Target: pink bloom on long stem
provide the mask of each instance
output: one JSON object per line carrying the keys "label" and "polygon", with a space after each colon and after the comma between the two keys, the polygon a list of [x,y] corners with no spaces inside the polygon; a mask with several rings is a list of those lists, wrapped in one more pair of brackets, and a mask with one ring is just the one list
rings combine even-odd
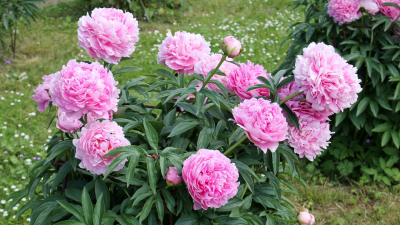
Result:
{"label": "pink bloom on long stem", "polygon": [[51,74],[47,76],[44,76],[42,77],[44,81],[43,83],[39,84],[39,86],[34,90],[35,94],[32,96],[34,101],[36,101],[38,104],[37,109],[38,107],[38,111],[43,112],[48,106],[51,101],[51,98],[49,94],[51,88],[51,84],[53,77],[57,75],[59,72],[54,73],[56,74]]}
{"label": "pink bloom on long stem", "polygon": [[81,125],[83,125],[81,121],[77,119],[71,119],[67,117],[65,112],[61,112],[63,113],[59,113],[58,116],[56,127],[62,131],[68,133],[73,133],[83,126]]}
{"label": "pink bloom on long stem", "polygon": [[376,2],[378,5],[380,11],[387,16],[390,17],[392,22],[396,20],[396,19],[399,20],[400,12],[400,10],[397,8],[393,6],[384,6],[380,4],[387,3],[392,3],[396,4],[400,6],[400,1],[398,0],[376,0]]}
{"label": "pink bloom on long stem", "polygon": [[328,14],[332,17],[333,17],[334,21],[340,25],[347,22],[351,22],[361,17],[360,4],[360,0],[331,0],[329,1],[328,10]]}
{"label": "pink bloom on long stem", "polygon": [[176,185],[182,182],[182,178],[179,175],[179,171],[174,167],[169,167],[169,169],[165,176],[165,178],[167,182],[167,184],[171,186]]}

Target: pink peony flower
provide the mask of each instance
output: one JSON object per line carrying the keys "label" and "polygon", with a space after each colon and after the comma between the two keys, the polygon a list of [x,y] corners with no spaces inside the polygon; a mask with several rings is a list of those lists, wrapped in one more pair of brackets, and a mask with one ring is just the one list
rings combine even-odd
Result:
{"label": "pink peony flower", "polygon": [[37,109],[38,107],[38,111],[42,112],[45,111],[51,101],[51,99],[49,95],[49,93],[51,86],[51,82],[54,76],[60,72],[56,72],[55,74],[51,74],[47,76],[44,76],[42,77],[44,81],[43,83],[39,84],[39,86],[34,90],[35,94],[32,96],[34,101],[36,101],[38,104]]}
{"label": "pink peony flower", "polygon": [[237,39],[232,36],[228,36],[223,39],[223,42],[221,46],[224,53],[224,55],[225,55],[231,58],[237,57],[241,52],[242,48],[241,44]]}
{"label": "pink peony flower", "polygon": [[360,7],[365,9],[366,12],[370,14],[375,15],[378,11],[379,13],[379,9],[378,6],[375,1],[376,0],[361,0],[360,3]]}
{"label": "pink peony flower", "polygon": [[88,123],[90,123],[94,121],[99,119],[112,120],[113,118],[113,113],[110,109],[110,111],[103,112],[103,114],[99,115],[92,112],[89,112],[87,115]]}
{"label": "pink peony flower", "polygon": [[331,0],[329,1],[328,10],[328,14],[332,17],[333,17],[334,21],[340,25],[347,22],[351,22],[361,17],[360,4],[360,0]]}
{"label": "pink peony flower", "polygon": [[396,19],[400,21],[398,18],[400,14],[400,10],[395,7],[391,6],[384,6],[380,4],[387,3],[394,3],[400,6],[400,1],[398,0],[376,0],[376,2],[380,11],[387,16],[391,18],[391,21],[395,21]]}
{"label": "pink peony flower", "polygon": [[239,97],[243,99],[249,99],[254,97],[263,96],[268,97],[270,96],[269,89],[263,88],[248,91],[248,88],[257,84],[264,84],[256,78],[260,76],[267,78],[267,72],[263,66],[256,64],[255,66],[252,62],[248,61],[247,64],[241,63],[240,67],[236,66],[230,72],[227,76],[227,80],[229,85],[232,89],[237,95]]}
{"label": "pink peony flower", "polygon": [[311,225],[315,223],[315,217],[311,214],[309,214],[307,209],[303,209],[303,210],[299,212],[297,219],[298,219],[298,223],[301,225]]}
{"label": "pink peony flower", "polygon": [[167,32],[167,37],[163,41],[159,47],[158,58],[157,64],[164,64],[179,73],[192,74],[194,73],[194,66],[201,60],[209,55],[211,50],[210,47],[210,43],[206,41],[202,35],[198,34],[193,34],[182,31],[183,32],[178,31],[172,36],[171,32]]}
{"label": "pink peony flower", "polygon": [[139,39],[139,32],[138,23],[131,13],[123,11],[119,9],[105,8],[97,8],[92,11],[91,18],[88,14],[80,18],[78,22],[78,37],[79,41],[78,44],[86,50],[88,54],[97,59],[102,59],[109,63],[118,64],[122,57],[129,57],[135,50],[135,44]]}
{"label": "pink peony flower", "polygon": [[360,85],[361,80],[356,76],[357,68],[354,67],[346,62],[340,55],[336,53],[333,47],[322,43],[317,44],[311,43],[308,47],[303,49],[303,55],[297,56],[295,67],[293,72],[295,77],[295,83],[306,96],[307,101],[312,102],[312,107],[316,110],[323,111],[328,109],[333,112],[337,113],[342,110],[349,107],[357,101],[357,93],[361,92],[362,89]]}
{"label": "pink peony flower", "polygon": [[58,114],[58,118],[57,122],[56,127],[64,132],[73,133],[79,129],[83,125],[82,122],[76,119],[71,119],[67,117],[65,112],[63,112]]}
{"label": "pink peony flower", "polygon": [[[223,55],[219,54],[213,54],[204,58],[199,62],[198,62],[194,68],[194,72],[198,74],[202,74],[205,78],[207,75],[211,70],[216,68],[220,61]],[[214,74],[216,75],[213,75],[212,80],[216,80],[222,83],[227,90],[228,92],[233,94],[234,92],[230,87],[227,80],[227,76],[218,75]],[[218,69],[221,70],[226,75],[230,73],[234,68],[232,67],[237,67],[237,66],[231,63],[227,62],[223,62],[220,68]],[[206,86],[207,89],[215,91],[222,93],[220,89],[217,85],[212,83],[208,83]],[[202,85],[201,83],[200,86]]]}
{"label": "pink peony flower", "polygon": [[231,163],[230,159],[217,150],[200,149],[196,154],[192,155],[183,162],[182,176],[194,201],[194,209],[197,210],[201,208],[207,211],[208,207],[214,208],[218,208],[226,204],[228,200],[236,195],[238,186],[241,184],[237,182],[239,175],[238,170],[233,162]]}
{"label": "pink peony flower", "polygon": [[[104,121],[96,121],[91,123],[87,124],[82,128],[81,132],[78,132],[79,139],[74,139],[73,143],[76,148],[76,158],[82,160],[79,167],[87,170],[94,174],[100,175],[105,173],[107,169],[110,164],[117,156],[113,157],[107,157],[102,159],[103,156],[113,149],[123,146],[127,146],[131,144],[124,136],[122,128],[116,122]],[[112,171],[117,171],[123,168],[124,165],[127,160],[125,159]]]}
{"label": "pink peony flower", "polygon": [[331,133],[329,129],[329,123],[318,121],[306,119],[299,119],[299,130],[290,124],[289,127],[289,137],[287,142],[290,146],[294,148],[294,152],[300,156],[300,158],[307,157],[312,162],[318,154],[319,156],[323,150],[322,148],[326,149],[330,143]]}
{"label": "pink peony flower", "polygon": [[169,169],[167,173],[166,174],[165,178],[167,182],[168,185],[171,186],[176,185],[182,182],[182,178],[179,175],[179,174],[178,170],[174,167],[169,167]]}
{"label": "pink peony flower", "polygon": [[[302,98],[306,98],[306,96],[303,92],[302,94],[298,95],[290,100],[286,101],[285,104],[294,112],[298,119],[304,118],[308,118],[314,120],[320,121],[324,121],[329,120],[328,116],[332,114],[329,110],[325,110],[319,111],[312,108],[312,103],[311,103],[307,101],[296,101],[297,99]],[[297,83],[293,82],[289,84],[285,86],[284,86],[278,90],[278,95],[280,98],[282,100],[291,95],[297,92],[299,92],[299,87],[295,84]]]}
{"label": "pink peony flower", "polygon": [[67,117],[74,119],[78,119],[90,112],[100,117],[104,114],[111,110],[116,111],[117,109],[118,97],[120,91],[117,87],[118,82],[115,81],[112,73],[96,62],[89,64],[83,62],[79,63],[74,60],[70,60],[66,66],[64,66],[60,73],[57,73],[52,82],[52,86],[50,92],[54,105],[59,107],[59,112],[66,112]]}
{"label": "pink peony flower", "polygon": [[265,153],[269,150],[275,152],[279,145],[279,141],[283,141],[287,138],[288,132],[288,126],[286,119],[282,113],[282,110],[277,103],[272,103],[268,100],[253,98],[249,100],[245,100],[232,110],[235,122],[244,129],[248,138]]}

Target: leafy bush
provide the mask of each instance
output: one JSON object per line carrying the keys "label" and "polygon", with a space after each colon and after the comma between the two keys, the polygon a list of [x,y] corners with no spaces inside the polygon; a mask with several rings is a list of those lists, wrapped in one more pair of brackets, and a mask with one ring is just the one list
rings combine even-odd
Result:
{"label": "leafy bush", "polygon": [[[400,29],[400,23],[395,17],[392,23],[391,18],[380,12],[375,15],[370,14],[361,9],[362,13],[361,18],[340,25],[335,22],[328,12],[328,1],[310,0],[298,0],[293,2],[293,10],[297,9],[304,12],[304,22],[294,24],[288,29],[292,31],[284,41],[290,40],[291,44],[285,61],[279,68],[293,69],[297,55],[302,54],[303,48],[312,42],[322,42],[334,46],[337,52],[352,64],[358,68],[358,75],[362,82],[363,90],[359,95],[358,101],[348,109],[330,117],[333,130],[336,134],[326,152],[314,162],[326,175],[339,174],[361,180],[361,184],[371,182],[382,182],[387,185],[395,184],[400,181],[399,161],[400,133],[400,117],[398,113],[400,109],[400,83],[399,68],[400,58],[399,35],[396,29]],[[400,10],[399,5],[392,3],[386,3],[381,6],[392,7],[396,10]]]}

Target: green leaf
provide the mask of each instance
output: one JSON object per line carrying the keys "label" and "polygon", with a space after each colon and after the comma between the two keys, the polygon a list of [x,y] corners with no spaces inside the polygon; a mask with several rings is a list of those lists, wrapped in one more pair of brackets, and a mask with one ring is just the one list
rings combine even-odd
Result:
{"label": "green leaf", "polygon": [[[123,152],[125,153],[122,153],[112,160],[112,161],[107,168],[107,169],[103,177],[103,179],[106,179],[111,172],[113,172],[114,169],[122,163],[122,161],[126,159],[131,153]],[[105,158],[107,157],[107,153],[106,155],[102,157]]]}
{"label": "green leaf", "polygon": [[212,138],[214,131],[212,128],[204,127],[200,133],[199,134],[198,140],[197,143],[197,149],[206,149],[210,142]]}
{"label": "green leaf", "polygon": [[157,192],[156,197],[156,208],[158,213],[158,217],[162,223],[164,216],[164,206],[161,196],[160,192]]}
{"label": "green leaf", "polygon": [[152,147],[156,150],[158,150],[158,145],[159,139],[157,131],[154,128],[146,119],[143,119],[143,123],[145,131],[146,137],[151,147]]}
{"label": "green leaf", "polygon": [[180,134],[194,127],[201,123],[198,121],[185,121],[178,124],[173,128],[171,132],[168,136],[168,137],[172,137]]}
{"label": "green leaf", "polygon": [[231,136],[229,140],[229,145],[230,145],[235,142],[239,141],[245,134],[245,132],[243,128],[239,127],[239,128],[235,130],[235,131]]}
{"label": "green leaf", "polygon": [[391,156],[392,156],[399,153],[399,149],[397,149],[393,147],[386,147],[382,149],[385,153]]}
{"label": "green leaf", "polygon": [[92,224],[93,222],[93,206],[91,201],[90,196],[88,192],[85,187],[83,189],[81,201],[82,203],[82,205],[84,216],[86,223],[87,224]]}
{"label": "green leaf", "polygon": [[400,148],[400,144],[399,133],[396,131],[392,130],[391,132],[391,136],[393,140],[393,142],[397,148]]}
{"label": "green leaf", "polygon": [[85,220],[83,216],[74,206],[75,205],[73,205],[62,200],[58,200],[57,202],[64,208],[69,212],[75,216],[80,222],[85,223]]}
{"label": "green leaf", "polygon": [[294,81],[294,76],[288,76],[287,78],[283,80],[277,85],[277,89],[281,89],[280,88],[289,84]]}
{"label": "green leaf", "polygon": [[103,195],[103,199],[105,204],[105,208],[108,209],[110,208],[110,194],[108,188],[104,182],[103,180],[102,180],[98,177],[95,182],[95,192],[96,198],[97,200],[102,193]]}
{"label": "green leaf", "polygon": [[386,185],[391,186],[391,182],[390,181],[386,176],[382,176],[382,180]]}
{"label": "green leaf", "polygon": [[133,67],[124,67],[116,70],[112,72],[113,74],[114,75],[124,73],[136,71],[142,70],[141,68],[132,66]]}
{"label": "green leaf", "polygon": [[63,164],[57,173],[55,178],[53,182],[51,192],[53,192],[61,181],[66,177],[71,170],[72,168],[71,163],[72,162],[68,161],[67,162]]}
{"label": "green leaf", "polygon": [[387,67],[391,73],[394,77],[398,77],[399,76],[399,72],[397,68],[392,64],[386,64]]}
{"label": "green leaf", "polygon": [[284,111],[290,120],[293,125],[299,130],[300,129],[299,127],[299,123],[297,117],[293,112],[286,104],[283,104],[279,106],[281,106],[281,107]]}
{"label": "green leaf", "polygon": [[185,214],[178,219],[175,224],[176,225],[197,225],[198,223],[198,216],[196,214],[192,213],[188,215],[186,214]]}
{"label": "green leaf", "polygon": [[174,197],[173,197],[169,191],[165,189],[161,189],[161,192],[164,198],[167,208],[173,213],[174,213],[174,208],[176,204]]}
{"label": "green leaf", "polygon": [[366,108],[370,102],[370,98],[369,97],[365,97],[358,103],[356,116],[359,116]]}
{"label": "green leaf", "polygon": [[142,211],[139,219],[140,223],[141,223],[146,219],[150,212],[154,202],[155,196],[151,196],[146,202],[143,207],[143,210]]}
{"label": "green leaf", "polygon": [[205,99],[205,97],[203,93],[199,92],[198,94],[197,92],[196,101],[196,115],[200,112],[203,107]]}
{"label": "green leaf", "polygon": [[374,98],[378,103],[380,105],[384,108],[388,110],[392,110],[390,105],[389,104],[386,99],[380,96],[375,96]]}
{"label": "green leaf", "polygon": [[377,102],[372,100],[370,102],[370,108],[375,117],[378,117],[379,107]]}
{"label": "green leaf", "polygon": [[163,69],[158,69],[154,71],[153,72],[161,75],[167,78],[168,78],[174,82],[178,84],[178,82],[174,74],[173,75],[170,71]]}
{"label": "green leaf", "polygon": [[77,222],[79,221],[69,220],[65,220],[67,221],[62,221],[55,224],[56,225],[85,225],[85,223]]}
{"label": "green leaf", "polygon": [[215,92],[205,89],[203,89],[199,92],[205,95],[207,97],[219,108],[221,107],[220,104],[220,103],[216,95],[220,95],[216,92]]}
{"label": "green leaf", "polygon": [[315,28],[311,26],[309,26],[306,33],[306,42],[308,43],[313,34],[314,34]]}
{"label": "green leaf", "polygon": [[155,167],[155,163],[153,159],[151,157],[147,157],[146,160],[148,176],[151,190],[152,190],[155,195],[156,193],[156,188],[157,176],[157,172]]}
{"label": "green leaf", "polygon": [[130,160],[128,167],[127,174],[126,173],[127,182],[127,186],[128,188],[134,175],[134,171],[136,167],[138,164],[140,158],[140,154],[138,152],[134,152],[131,157]]}
{"label": "green leaf", "polygon": [[68,140],[60,142],[52,148],[48,154],[50,154],[47,159],[45,163],[47,163],[49,162],[65,151],[69,150],[70,149],[75,145],[72,144],[72,140]]}
{"label": "green leaf", "polygon": [[372,131],[375,132],[383,132],[387,131],[391,129],[392,125],[390,122],[385,122],[387,123],[380,124],[373,129]]}
{"label": "green leaf", "polygon": [[240,213],[240,207],[238,206],[234,208],[231,212],[229,216],[230,217],[241,217],[242,215],[242,213]]}
{"label": "green leaf", "polygon": [[391,137],[391,133],[388,129],[387,131],[385,131],[382,137],[381,144],[382,147],[386,145],[389,141]]}
{"label": "green leaf", "polygon": [[94,225],[97,224],[101,224],[101,222],[105,213],[105,204],[103,198],[103,192],[99,197],[98,199],[97,197],[97,202],[94,209],[93,222]]}
{"label": "green leaf", "polygon": [[383,3],[379,5],[386,6],[390,6],[395,7],[400,10],[400,6],[394,3],[389,2],[387,3]]}

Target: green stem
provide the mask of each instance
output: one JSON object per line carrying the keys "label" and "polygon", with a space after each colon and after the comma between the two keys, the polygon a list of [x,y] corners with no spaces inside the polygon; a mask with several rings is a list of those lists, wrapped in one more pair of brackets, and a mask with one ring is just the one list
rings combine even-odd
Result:
{"label": "green stem", "polygon": [[285,102],[293,98],[294,97],[303,93],[303,91],[299,91],[301,92],[297,92],[288,96],[284,99],[280,101],[280,105],[284,104]]}
{"label": "green stem", "polygon": [[[372,29],[371,32],[371,38],[370,45],[372,46],[374,38],[374,33]],[[370,56],[371,58],[372,50],[370,50],[369,54],[369,58]]]}
{"label": "green stem", "polygon": [[227,57],[225,54],[224,57],[223,55],[219,63],[215,69],[213,71],[210,76],[206,78],[206,80],[203,84],[200,90],[199,89],[199,93],[207,84],[216,72],[220,67]]}
{"label": "green stem", "polygon": [[60,130],[62,141],[64,141],[63,131],[61,130]]}
{"label": "green stem", "polygon": [[245,134],[243,138],[242,138],[231,147],[225,152],[224,153],[225,156],[228,156],[232,150],[234,150],[238,145],[244,141],[247,137]]}
{"label": "green stem", "polygon": [[244,191],[242,195],[241,199],[243,199],[246,192],[248,185],[247,187],[247,182],[245,185]]}

